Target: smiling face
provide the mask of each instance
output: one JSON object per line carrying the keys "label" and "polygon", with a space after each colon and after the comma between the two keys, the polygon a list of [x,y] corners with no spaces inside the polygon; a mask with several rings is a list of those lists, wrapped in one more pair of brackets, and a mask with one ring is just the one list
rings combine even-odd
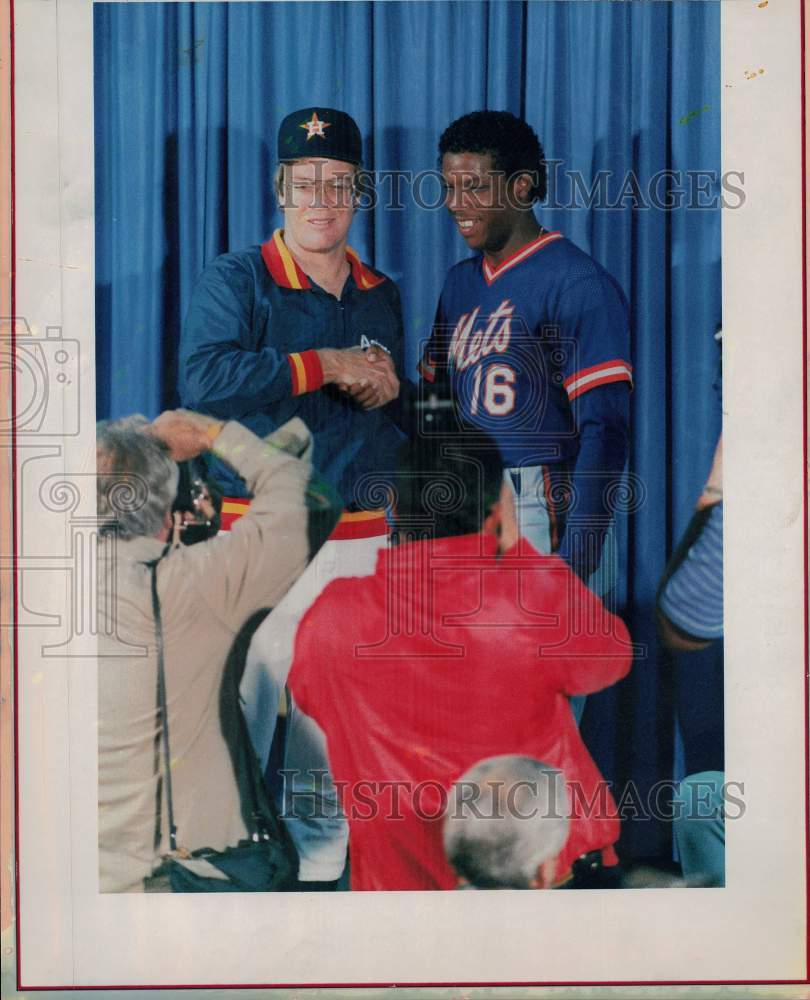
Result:
{"label": "smiling face", "polygon": [[353,184],[356,166],[339,160],[313,158],[285,164],[282,170],[280,199],[284,212],[284,238],[292,252],[326,253],[345,246],[349,229],[354,213]]}
{"label": "smiling face", "polygon": [[442,173],[447,189],[445,203],[456,223],[459,232],[471,248],[496,257],[507,250],[524,224],[531,202],[526,200],[527,192],[532,185],[528,175],[521,175],[508,181],[495,167],[490,154],[460,152],[445,154],[442,159]]}

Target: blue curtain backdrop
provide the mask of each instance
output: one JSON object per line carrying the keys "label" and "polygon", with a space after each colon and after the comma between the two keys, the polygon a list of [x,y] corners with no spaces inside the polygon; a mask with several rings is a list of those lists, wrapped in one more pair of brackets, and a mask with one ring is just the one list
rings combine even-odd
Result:
{"label": "blue curtain backdrop", "polygon": [[[582,729],[606,777],[621,783],[631,778],[643,799],[656,781],[722,763],[722,656],[718,650],[676,659],[658,648],[653,619],[655,587],[708,471],[721,418],[714,384],[720,352],[712,336],[720,319],[720,75],[719,3],[508,2],[417,2],[402,3],[100,3],[95,5],[96,241],[97,404],[99,417],[158,412],[177,403],[177,359],[180,330],[194,280],[204,265],[220,253],[263,241],[280,222],[272,197],[275,135],[281,119],[294,107],[320,103],[343,108],[355,117],[363,132],[369,170],[435,170],[437,136],[454,117],[478,108],[509,109],[535,125],[552,166],[550,203],[537,209],[544,226],[560,229],[615,274],[631,302],[634,375],[631,472],[645,485],[646,501],[620,524],[619,541],[626,566],[622,597],[633,639],[643,647],[628,680],[589,701]],[[413,368],[448,266],[468,253],[444,210],[422,207],[438,200],[437,183],[429,176],[416,193],[403,184],[399,210],[379,204],[355,219],[351,242],[364,258],[399,282],[404,304],[409,363]],[[670,854],[668,823],[626,823],[621,848],[627,858]],[[600,172],[607,186],[599,204]]]}

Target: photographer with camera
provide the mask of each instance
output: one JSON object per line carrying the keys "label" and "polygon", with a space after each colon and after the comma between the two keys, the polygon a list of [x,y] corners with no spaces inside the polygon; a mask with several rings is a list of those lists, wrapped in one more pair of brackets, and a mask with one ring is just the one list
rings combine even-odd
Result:
{"label": "photographer with camera", "polygon": [[[295,418],[264,441],[236,421],[224,423],[193,412],[165,412],[151,423],[139,416],[97,425],[97,495],[99,515],[110,518],[100,532],[98,713],[99,731],[99,843],[101,892],[139,891],[170,849],[180,855],[205,847],[218,851],[255,837],[255,817],[238,790],[234,741],[240,737],[226,724],[221,699],[226,662],[242,627],[259,611],[273,607],[303,571],[338,519],[342,503],[332,489],[312,479],[310,432]],[[191,545],[172,546],[172,507],[178,484],[177,464],[210,450],[247,481],[254,498],[249,511],[228,533]],[[171,755],[166,737],[171,730]]]}
{"label": "photographer with camera", "polygon": [[178,489],[172,509],[173,524],[172,533],[172,546],[176,547],[181,544],[192,545],[215,536],[221,527],[222,494],[210,484],[198,468],[195,460],[179,463]]}

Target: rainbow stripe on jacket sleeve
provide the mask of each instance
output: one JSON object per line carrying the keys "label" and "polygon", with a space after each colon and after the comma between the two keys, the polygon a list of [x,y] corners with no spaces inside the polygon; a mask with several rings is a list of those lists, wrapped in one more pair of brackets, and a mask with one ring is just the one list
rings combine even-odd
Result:
{"label": "rainbow stripe on jacket sleeve", "polygon": [[324,383],[324,372],[317,351],[311,349],[300,353],[291,353],[287,357],[290,368],[292,381],[292,392],[295,396],[318,390]]}

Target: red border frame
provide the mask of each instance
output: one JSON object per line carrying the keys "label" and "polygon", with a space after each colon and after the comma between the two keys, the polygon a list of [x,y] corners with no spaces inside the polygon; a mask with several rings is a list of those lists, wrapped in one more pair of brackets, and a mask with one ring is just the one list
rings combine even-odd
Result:
{"label": "red border frame", "polygon": [[[808,297],[807,280],[807,183],[806,76],[806,33],[805,0],[800,0],[801,113],[802,209],[802,321],[803,351],[803,464],[802,468],[803,494],[804,589],[805,743],[805,839],[806,917],[810,922],[810,602],[808,598],[808,571],[810,564],[808,525],[808,334],[807,313]],[[810,928],[808,928],[806,948],[806,982],[810,982]]]}
{"label": "red border frame", "polygon": [[[11,577],[13,628],[11,643],[12,685],[14,730],[13,735],[14,769],[14,851],[15,933],[17,989],[20,990],[21,966],[20,877],[19,870],[19,780],[18,763],[19,759],[18,690],[18,652],[17,632],[18,610],[17,551],[17,445],[15,429],[17,408],[16,385],[16,368],[13,367],[11,381],[11,423],[12,431],[10,480],[11,484],[11,520],[12,542]],[[10,210],[11,222],[10,245],[10,287],[11,343],[12,358],[16,356],[16,193],[15,44],[14,21],[15,11],[14,0],[9,0],[10,135],[9,139],[10,161]]]}
{"label": "red border frame", "polygon": [[[12,607],[14,626],[12,637],[12,657],[14,712],[14,852],[16,968],[16,989],[21,992],[53,991],[243,989],[288,989],[426,987],[494,987],[621,986],[802,985],[810,983],[810,933],[806,948],[807,975],[804,979],[764,980],[689,980],[545,981],[379,982],[350,983],[212,984],[196,985],[186,984],[75,986],[25,986],[21,984],[19,841],[19,777],[17,763],[19,755],[18,696],[18,645],[16,641],[16,625],[18,612],[17,559],[17,527],[16,436],[12,433],[11,503],[12,515]],[[805,12],[804,0],[800,0],[801,96],[802,179],[802,263],[803,407],[804,413],[802,474],[804,559],[805,767],[805,838],[807,919],[810,923],[810,752],[810,631],[810,604],[808,600],[808,540],[808,452],[807,233],[806,77]],[[15,97],[14,0],[9,0],[10,34],[10,191],[11,225],[10,253],[11,348],[14,355],[16,344],[16,276]],[[12,429],[16,412],[16,370],[11,379]]]}
{"label": "red border frame", "polygon": [[191,985],[162,984],[150,986],[109,985],[99,986],[69,986],[17,987],[26,992],[49,991],[147,990],[250,989],[274,990],[283,989],[331,989],[420,988],[440,987],[444,988],[505,987],[559,987],[630,986],[634,987],[659,986],[703,986],[724,985],[735,986],[758,985],[770,986],[793,985],[806,985],[809,979],[788,980],[713,980],[669,981],[623,980],[606,982],[600,981],[545,981],[465,982],[436,982],[430,981],[418,982],[330,983],[302,984],[292,983],[270,984],[221,984]]}

